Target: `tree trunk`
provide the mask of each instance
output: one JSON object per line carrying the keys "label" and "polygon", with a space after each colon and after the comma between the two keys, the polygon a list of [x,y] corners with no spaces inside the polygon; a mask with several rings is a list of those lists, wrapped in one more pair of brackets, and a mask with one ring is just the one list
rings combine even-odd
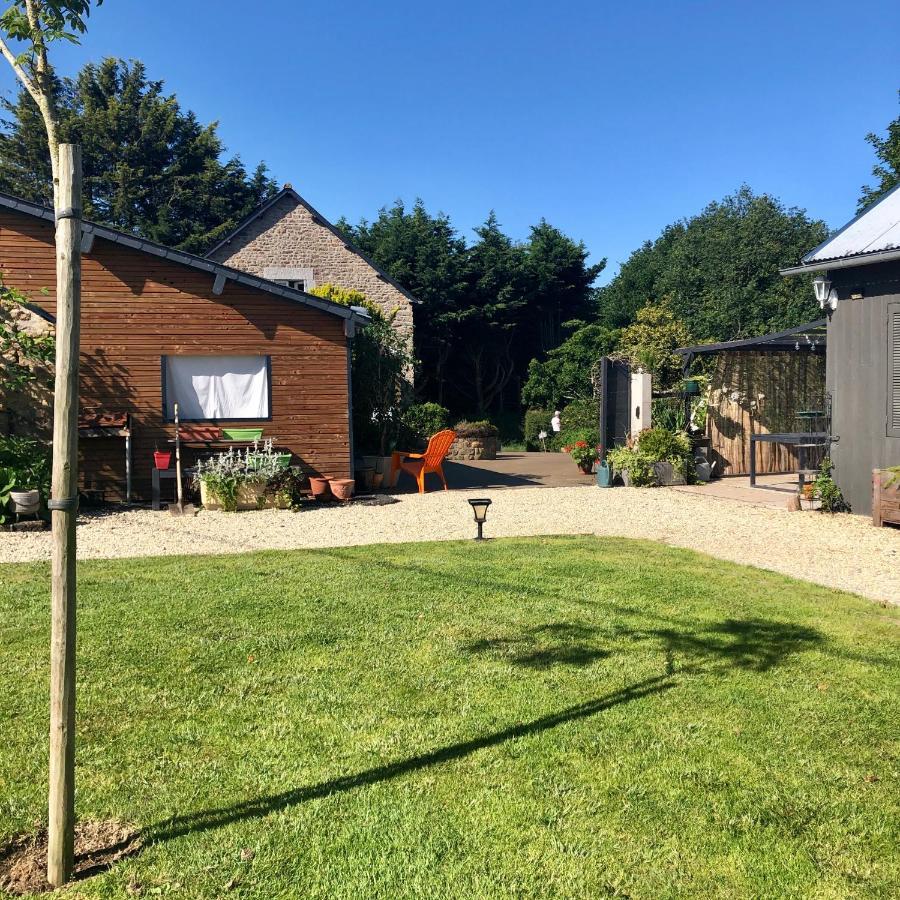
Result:
{"label": "tree trunk", "polygon": [[80,297],[81,277],[81,147],[64,143],[59,148],[56,243],[57,267],[56,352],[53,437],[52,500],[52,569],[49,795],[47,880],[54,888],[64,884],[71,878],[74,852],[75,683],[76,591],[77,440]]}

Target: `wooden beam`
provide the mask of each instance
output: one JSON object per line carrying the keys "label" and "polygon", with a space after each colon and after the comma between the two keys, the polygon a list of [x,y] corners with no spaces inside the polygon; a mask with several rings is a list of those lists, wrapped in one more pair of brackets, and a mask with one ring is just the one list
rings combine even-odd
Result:
{"label": "wooden beam", "polygon": [[84,255],[90,254],[92,251],[95,239],[95,234],[91,232],[83,232],[81,240],[81,254]]}
{"label": "wooden beam", "polygon": [[226,276],[220,272],[215,278],[212,291],[215,296],[222,295],[226,281]]}

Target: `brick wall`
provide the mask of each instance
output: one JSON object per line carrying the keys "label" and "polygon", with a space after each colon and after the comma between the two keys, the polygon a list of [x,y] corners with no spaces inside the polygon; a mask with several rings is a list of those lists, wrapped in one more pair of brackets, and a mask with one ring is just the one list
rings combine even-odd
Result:
{"label": "brick wall", "polygon": [[312,271],[314,286],[329,283],[361,291],[369,301],[377,304],[388,317],[396,310],[395,327],[412,345],[413,323],[412,304],[408,297],[379,275],[375,269],[346,245],[329,227],[317,221],[312,212],[287,193],[230,241],[209,256],[213,260],[262,277],[274,278],[287,277],[286,271],[275,273],[267,270],[292,268]]}

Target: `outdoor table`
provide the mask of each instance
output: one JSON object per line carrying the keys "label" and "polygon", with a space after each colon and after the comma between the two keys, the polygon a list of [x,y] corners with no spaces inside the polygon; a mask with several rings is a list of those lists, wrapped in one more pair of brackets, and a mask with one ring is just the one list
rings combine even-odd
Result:
{"label": "outdoor table", "polygon": [[799,480],[801,492],[804,484],[805,476],[808,472],[806,465],[806,450],[812,447],[825,447],[828,442],[828,434],[824,432],[797,432],[793,433],[776,433],[750,434],[750,487],[756,487],[756,448],[758,443],[762,442],[789,445],[797,448],[800,463]]}

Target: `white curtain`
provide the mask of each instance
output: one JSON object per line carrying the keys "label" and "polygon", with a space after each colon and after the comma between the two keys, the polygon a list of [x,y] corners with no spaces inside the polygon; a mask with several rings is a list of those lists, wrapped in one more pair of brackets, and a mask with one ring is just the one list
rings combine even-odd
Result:
{"label": "white curtain", "polygon": [[209,420],[218,419],[264,419],[269,417],[269,392],[267,356],[167,356],[166,361],[166,415],[171,419],[174,415],[174,403],[179,403],[179,415],[181,419]]}

